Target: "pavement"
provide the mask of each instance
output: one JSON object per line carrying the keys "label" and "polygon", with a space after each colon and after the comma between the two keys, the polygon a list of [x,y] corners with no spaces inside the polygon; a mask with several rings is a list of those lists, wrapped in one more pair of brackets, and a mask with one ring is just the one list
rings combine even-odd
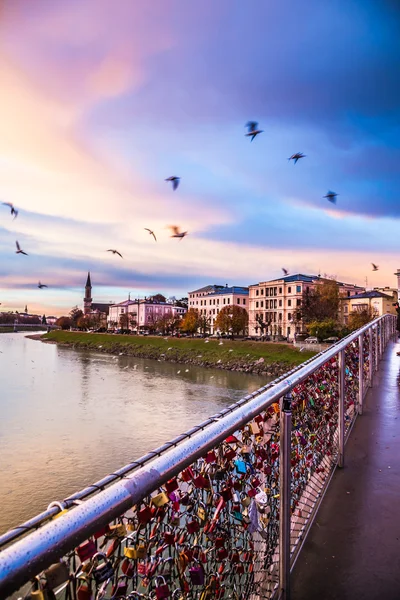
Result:
{"label": "pavement", "polygon": [[336,471],[292,573],[291,584],[291,600],[400,600],[400,356],[395,355],[400,349],[400,345],[397,341],[389,343],[365,401],[363,415],[358,417],[345,448],[345,467]]}

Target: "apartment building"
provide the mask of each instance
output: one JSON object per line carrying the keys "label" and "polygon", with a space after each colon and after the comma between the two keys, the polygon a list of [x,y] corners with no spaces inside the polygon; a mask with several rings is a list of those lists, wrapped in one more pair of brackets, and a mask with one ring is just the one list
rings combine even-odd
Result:
{"label": "apartment building", "polygon": [[215,320],[221,308],[230,305],[236,305],[240,306],[248,311],[249,293],[249,288],[244,286],[226,286],[218,285],[209,285],[188,293],[188,303],[189,309],[194,308],[198,310],[200,315],[209,318],[210,333],[214,333],[214,328]]}
{"label": "apartment building", "polygon": [[132,323],[129,327],[134,330],[145,330],[154,327],[156,322],[165,317],[178,317],[182,318],[186,313],[187,309],[170,303],[162,302],[155,302],[146,299],[138,300],[128,300],[110,306],[108,318],[107,320],[109,327],[119,326],[121,321],[121,316],[128,313],[132,318]]}
{"label": "apartment building", "polygon": [[[392,305],[398,301],[398,291],[390,288],[379,288],[373,290],[364,292],[341,299],[341,324],[347,325],[349,316],[353,312],[361,312],[371,310],[374,316],[380,316],[384,314],[391,314],[396,315],[396,308]],[[386,289],[389,293],[385,293],[381,290]]]}
{"label": "apartment building", "polygon": [[[249,286],[249,335],[256,336],[261,335],[260,320],[267,325],[263,332],[273,336],[284,336],[290,340],[294,339],[295,334],[300,333],[305,329],[301,320],[300,309],[304,295],[327,279],[314,275],[295,274],[278,279],[262,282]],[[350,297],[366,290],[356,285],[337,282],[339,287],[339,294],[343,297]]]}

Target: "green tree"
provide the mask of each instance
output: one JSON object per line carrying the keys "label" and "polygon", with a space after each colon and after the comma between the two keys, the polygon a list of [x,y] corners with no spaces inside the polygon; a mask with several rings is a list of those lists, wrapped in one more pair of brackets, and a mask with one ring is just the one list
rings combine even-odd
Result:
{"label": "green tree", "polygon": [[316,336],[319,340],[323,340],[329,337],[338,336],[340,333],[340,328],[336,320],[332,319],[328,319],[323,321],[315,321],[307,325],[307,329],[311,336]]}
{"label": "green tree", "polygon": [[222,308],[218,314],[215,321],[214,328],[226,334],[230,334],[234,335],[245,334],[248,326],[248,312],[243,308],[236,305],[229,305]]}
{"label": "green tree", "polygon": [[199,326],[199,315],[198,310],[194,308],[190,308],[182,320],[181,330],[185,332],[193,335],[197,330]]}
{"label": "green tree", "polygon": [[159,302],[157,303],[164,302],[165,304],[166,300],[166,297],[160,293],[157,294],[149,297],[149,300],[155,302]]}
{"label": "green tree", "polygon": [[211,325],[211,319],[205,315],[200,315],[199,318],[198,328],[199,328],[201,333],[204,335],[210,331]]}

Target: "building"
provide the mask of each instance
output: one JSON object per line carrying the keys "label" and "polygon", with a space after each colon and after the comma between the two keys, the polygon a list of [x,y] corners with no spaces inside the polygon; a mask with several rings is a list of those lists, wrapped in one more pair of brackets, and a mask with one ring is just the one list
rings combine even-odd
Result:
{"label": "building", "polygon": [[[260,336],[262,332],[261,322],[265,325],[263,332],[269,335],[286,337],[290,340],[294,339],[295,334],[300,333],[304,330],[304,325],[301,319],[300,308],[305,294],[328,279],[315,275],[296,274],[274,280],[264,281],[249,287],[249,336]],[[356,285],[337,282],[339,289],[339,295],[343,297],[349,297],[365,291],[365,289]]]}
{"label": "building", "polygon": [[166,318],[181,318],[186,314],[187,309],[168,302],[158,302],[146,299],[138,300],[133,300],[129,299],[120,303],[114,304],[109,307],[109,314],[107,320],[108,325],[110,328],[123,326],[123,328],[127,328],[127,322],[123,315],[129,314],[128,320],[129,328],[135,331],[141,331],[155,328],[157,323]]}
{"label": "building", "polygon": [[89,315],[98,317],[100,321],[108,317],[110,307],[113,303],[94,303],[92,297],[92,287],[90,273],[89,271],[85,287],[85,295],[83,301],[83,311],[85,316]]}
{"label": "building", "polygon": [[388,288],[383,288],[393,293],[389,294],[385,293],[378,289],[367,291],[341,299],[342,311],[342,324],[347,325],[349,316],[353,312],[359,312],[370,311],[374,317],[381,316],[388,313],[391,314],[396,315],[396,308],[392,305],[398,301],[398,291]]}
{"label": "building", "polygon": [[249,288],[244,286],[232,286],[230,287],[226,284],[225,286],[219,285],[209,285],[188,293],[188,307],[197,309],[200,315],[209,318],[210,333],[214,333],[214,328],[215,320],[221,308],[230,305],[236,305],[240,306],[248,311],[249,299]]}

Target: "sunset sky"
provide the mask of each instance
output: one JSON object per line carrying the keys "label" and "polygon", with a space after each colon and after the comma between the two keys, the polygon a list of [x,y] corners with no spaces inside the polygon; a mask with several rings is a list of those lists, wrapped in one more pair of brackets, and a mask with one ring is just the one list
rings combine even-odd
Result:
{"label": "sunset sky", "polygon": [[[281,276],[281,266],[293,273],[328,273],[343,281],[372,286],[397,284],[393,274],[400,265],[399,249],[400,125],[400,11],[395,0],[345,0],[294,2],[290,0],[205,0],[196,3],[183,0],[2,0],[0,11],[0,201],[14,203],[20,214],[13,222],[8,207],[0,206],[0,300],[2,308],[64,314],[75,304],[81,305],[87,271],[91,270],[94,301],[116,301],[159,292],[179,297],[207,283],[246,285]],[[251,143],[244,126],[248,120],[256,120],[264,131]],[[170,238],[169,224],[177,224],[190,233],[183,241]],[[164,179],[172,174],[183,178],[177,192]],[[322,198],[329,189],[339,193],[336,207]],[[307,156],[295,165],[286,159],[299,150]],[[155,243],[143,227],[153,228],[159,241]],[[15,254],[16,239],[29,256]],[[123,260],[105,251],[116,247],[124,256]],[[39,279],[50,288],[38,290]],[[381,268],[373,274],[371,261]]]}

